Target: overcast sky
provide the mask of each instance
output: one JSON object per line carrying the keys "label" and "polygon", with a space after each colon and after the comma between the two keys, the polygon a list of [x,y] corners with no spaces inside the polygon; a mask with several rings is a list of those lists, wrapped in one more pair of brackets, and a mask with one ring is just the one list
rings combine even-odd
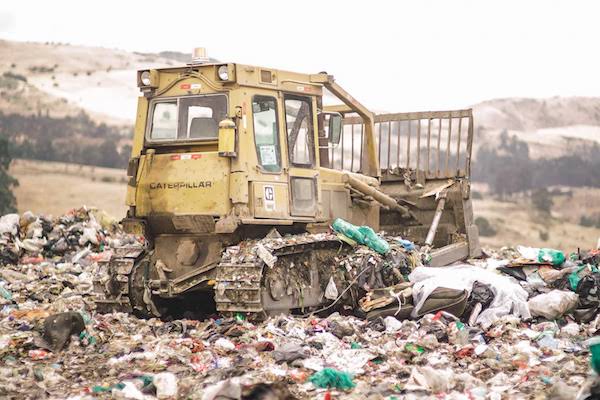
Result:
{"label": "overcast sky", "polygon": [[206,47],[210,56],[223,60],[308,72],[327,71],[360,100],[373,109],[391,111],[404,111],[466,107],[480,101],[498,97],[600,96],[600,1],[511,1],[451,1],[328,1],[324,0],[274,1],[249,0],[241,1],[150,1],[104,0],[96,2],[76,0],[3,0],[0,4],[0,37],[24,41],[53,41],[152,52],[166,50],[190,52],[193,47]]}

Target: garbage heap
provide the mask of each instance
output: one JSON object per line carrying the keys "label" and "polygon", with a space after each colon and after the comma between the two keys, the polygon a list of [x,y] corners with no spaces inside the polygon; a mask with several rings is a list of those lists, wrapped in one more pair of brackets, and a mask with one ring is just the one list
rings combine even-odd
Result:
{"label": "garbage heap", "polygon": [[[367,230],[354,240],[339,229],[341,239],[356,246],[339,260],[340,275],[326,282],[331,314],[323,313],[304,316],[279,315],[259,322],[240,314],[226,318],[217,315],[203,320],[143,320],[124,313],[96,314],[91,293],[93,275],[98,262],[110,257],[111,248],[144,241],[120,232],[117,225],[99,211],[82,208],[55,219],[27,214],[0,217],[0,397],[9,398],[252,399],[390,399],[415,398],[490,399],[513,398],[591,398],[599,393],[595,370],[600,368],[600,346],[594,337],[600,328],[599,249],[567,255],[551,249],[516,248],[490,252],[490,258],[439,268],[427,267],[427,253],[412,243],[397,237],[374,236]],[[252,249],[263,248],[265,258],[274,242],[286,241],[286,237],[260,240]],[[345,296],[356,298],[354,308]]]}

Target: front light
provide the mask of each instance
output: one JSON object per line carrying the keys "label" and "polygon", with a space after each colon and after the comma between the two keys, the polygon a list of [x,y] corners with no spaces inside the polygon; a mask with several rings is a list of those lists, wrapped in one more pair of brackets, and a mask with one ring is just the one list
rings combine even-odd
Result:
{"label": "front light", "polygon": [[141,73],[140,77],[141,83],[145,86],[149,86],[151,83],[151,76],[150,71],[145,71]]}
{"label": "front light", "polygon": [[221,80],[225,81],[229,80],[229,76],[228,67],[227,65],[223,65],[218,68],[218,76]]}

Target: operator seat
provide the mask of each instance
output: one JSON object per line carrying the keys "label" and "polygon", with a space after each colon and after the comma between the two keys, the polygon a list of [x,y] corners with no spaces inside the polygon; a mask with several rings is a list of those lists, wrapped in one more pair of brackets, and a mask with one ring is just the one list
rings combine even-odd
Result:
{"label": "operator seat", "polygon": [[216,121],[212,118],[208,117],[194,117],[191,122],[189,134],[189,138],[202,138],[206,139],[211,138],[216,138],[218,135],[218,125]]}

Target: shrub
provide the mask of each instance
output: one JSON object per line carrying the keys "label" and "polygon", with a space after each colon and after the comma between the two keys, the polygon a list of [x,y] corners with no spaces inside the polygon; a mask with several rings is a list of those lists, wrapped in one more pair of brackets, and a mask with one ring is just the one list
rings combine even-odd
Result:
{"label": "shrub", "polygon": [[592,227],[594,226],[596,221],[595,222],[594,218],[584,215],[582,215],[579,222],[579,225],[586,227]]}
{"label": "shrub", "polygon": [[541,211],[549,214],[553,205],[553,200],[551,195],[547,189],[543,188],[537,190],[532,193],[531,198],[533,204],[535,208]]}
{"label": "shrub", "polygon": [[9,143],[7,139],[0,137],[0,215],[17,211],[16,210],[16,200],[12,190],[15,187],[19,185],[18,181],[8,173],[9,166],[12,160],[12,156],[9,151]]}
{"label": "shrub", "polygon": [[497,231],[495,230],[487,219],[483,217],[477,217],[475,220],[475,224],[478,228],[479,232],[480,235],[484,237],[491,237],[496,235]]}
{"label": "shrub", "polygon": [[17,80],[25,82],[27,82],[27,78],[24,76],[20,74],[11,72],[12,71],[5,71],[2,76],[5,78],[10,79]]}

